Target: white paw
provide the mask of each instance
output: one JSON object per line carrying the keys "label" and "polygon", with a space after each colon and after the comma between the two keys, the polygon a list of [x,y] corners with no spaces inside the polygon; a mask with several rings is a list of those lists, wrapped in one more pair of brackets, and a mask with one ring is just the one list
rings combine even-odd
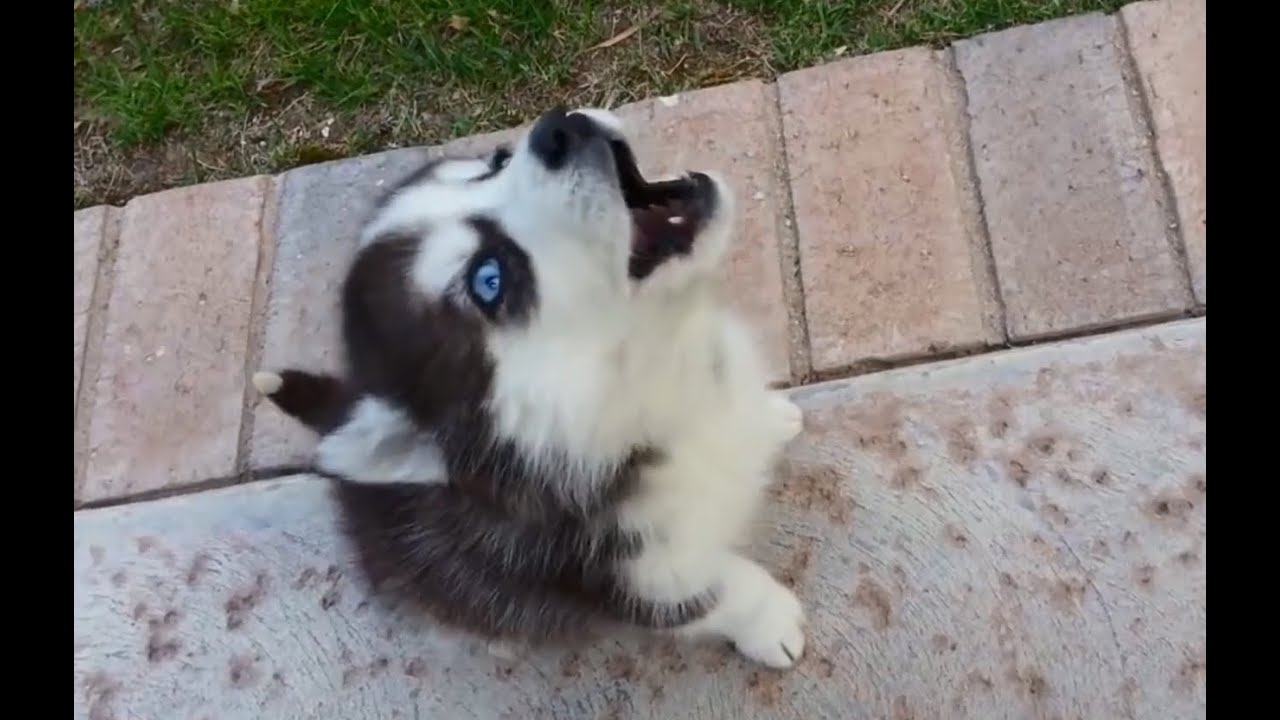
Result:
{"label": "white paw", "polygon": [[487,652],[492,656],[501,660],[510,662],[518,660],[522,658],[521,649],[512,643],[503,640],[491,639],[487,644]]}
{"label": "white paw", "polygon": [[793,439],[802,433],[804,428],[804,418],[802,409],[793,402],[785,394],[776,392],[770,395],[770,408],[777,419],[780,435],[784,442]]}
{"label": "white paw", "polygon": [[793,592],[770,577],[770,583],[762,589],[762,595],[755,611],[739,630],[732,639],[738,651],[748,658],[773,668],[782,669],[791,668],[801,657],[805,648],[804,614],[801,604]]}
{"label": "white paw", "polygon": [[283,378],[277,373],[265,371],[258,371],[252,377],[252,383],[257,391],[261,394],[269,396],[279,391],[283,384]]}

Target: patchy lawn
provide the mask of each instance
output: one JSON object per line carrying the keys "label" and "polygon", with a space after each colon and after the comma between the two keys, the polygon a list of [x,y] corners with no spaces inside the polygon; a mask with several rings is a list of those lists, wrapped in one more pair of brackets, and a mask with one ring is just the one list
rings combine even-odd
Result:
{"label": "patchy lawn", "polygon": [[751,77],[766,77],[833,58],[919,44],[937,44],[990,30],[1095,10],[1112,11],[1125,3],[1119,0],[571,0],[76,0],[74,16],[74,204],[80,208],[186,184],[288,169],[299,165],[408,145],[427,144],[518,124],[553,104],[608,105]]}

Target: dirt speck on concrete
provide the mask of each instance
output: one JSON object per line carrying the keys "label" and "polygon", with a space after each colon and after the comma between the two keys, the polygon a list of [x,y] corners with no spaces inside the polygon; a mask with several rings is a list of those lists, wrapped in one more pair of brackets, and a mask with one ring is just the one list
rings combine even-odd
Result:
{"label": "dirt speck on concrete", "polygon": [[890,484],[893,489],[900,491],[907,491],[919,484],[922,478],[922,471],[914,466],[908,465],[897,468],[892,477]]}
{"label": "dirt speck on concrete", "polygon": [[966,468],[971,467],[977,458],[978,452],[974,429],[970,423],[958,422],[949,426],[946,431],[946,442],[950,459],[958,465]]}
{"label": "dirt speck on concrete", "polygon": [[188,570],[186,577],[186,584],[189,586],[195,586],[203,577],[207,572],[211,558],[206,552],[197,552],[193,558]]}
{"label": "dirt speck on concrete", "polygon": [[1134,568],[1134,579],[1137,586],[1145,590],[1150,590],[1154,587],[1156,576],[1156,567],[1150,564],[1143,564]]}
{"label": "dirt speck on concrete", "polygon": [[254,608],[264,599],[268,590],[269,581],[266,573],[257,573],[252,585],[233,594],[226,602],[224,607],[226,618],[226,629],[233,630],[242,627]]}
{"label": "dirt speck on concrete", "polygon": [[1197,686],[1203,682],[1206,675],[1206,666],[1207,658],[1205,652],[1201,651],[1187,658],[1181,663],[1171,684],[1177,690],[1188,693],[1193,692]]}
{"label": "dirt speck on concrete", "polygon": [[1014,408],[1016,404],[1012,397],[1006,394],[999,394],[990,399],[987,406],[988,421],[987,426],[987,432],[993,438],[999,440],[1004,439],[1015,427]]}
{"label": "dirt speck on concrete", "polygon": [[228,663],[228,679],[231,687],[235,689],[246,689],[257,685],[261,678],[261,673],[257,665],[260,658],[254,655],[240,654],[231,657]]}
{"label": "dirt speck on concrete", "polygon": [[565,678],[575,679],[581,676],[581,655],[576,651],[569,651],[561,658],[560,667],[561,676]]}
{"label": "dirt speck on concrete", "polygon": [[1156,521],[1185,523],[1189,518],[1195,507],[1195,503],[1185,497],[1170,493],[1164,493],[1153,498],[1148,505],[1148,514]]}
{"label": "dirt speck on concrete", "polygon": [[102,671],[96,671],[85,677],[81,684],[81,689],[88,711],[88,720],[118,720],[115,705],[116,698],[122,688],[121,684]]}
{"label": "dirt speck on concrete", "polygon": [[1007,461],[1007,471],[1010,479],[1020,487],[1026,488],[1029,482],[1031,471],[1023,461],[1015,458]]}
{"label": "dirt speck on concrete", "polygon": [[1051,525],[1061,528],[1070,526],[1071,522],[1070,518],[1064,510],[1055,503],[1050,502],[1041,507],[1041,512],[1043,516]]}
{"label": "dirt speck on concrete", "polygon": [[636,679],[637,675],[637,667],[635,659],[630,655],[623,653],[619,653],[613,655],[606,659],[605,664],[606,670],[612,679],[620,681],[632,681]]}
{"label": "dirt speck on concrete", "polygon": [[1074,579],[1058,578],[1050,583],[1050,588],[1049,592],[1051,603],[1059,612],[1068,613],[1077,612],[1083,604],[1087,583],[1083,581]]}
{"label": "dirt speck on concrete", "polygon": [[853,605],[867,609],[871,617],[873,627],[878,630],[884,630],[890,626],[892,619],[892,606],[891,599],[887,591],[870,578],[864,578],[858,583],[853,596]]}
{"label": "dirt speck on concrete", "polygon": [[747,680],[747,686],[753,699],[765,707],[775,707],[780,703],[782,696],[782,686],[784,675],[759,671],[753,671]]}
{"label": "dirt speck on concrete", "polygon": [[426,678],[428,671],[428,667],[426,662],[423,658],[415,657],[408,660],[404,663],[403,671],[405,676],[417,679]]}
{"label": "dirt speck on concrete", "polygon": [[815,546],[817,541],[813,538],[805,537],[798,542],[797,547],[792,550],[786,563],[780,570],[779,579],[788,587],[794,590],[803,584],[813,560]]}
{"label": "dirt speck on concrete", "polygon": [[969,545],[970,539],[967,533],[957,525],[949,523],[944,527],[944,534],[947,541],[954,547],[961,549],[966,549]]}
{"label": "dirt speck on concrete", "polygon": [[811,465],[796,463],[784,463],[781,473],[781,482],[774,485],[772,491],[783,504],[807,511],[825,513],[830,522],[843,525],[851,520],[855,504],[845,493],[842,486],[844,478],[839,469],[830,465]]}

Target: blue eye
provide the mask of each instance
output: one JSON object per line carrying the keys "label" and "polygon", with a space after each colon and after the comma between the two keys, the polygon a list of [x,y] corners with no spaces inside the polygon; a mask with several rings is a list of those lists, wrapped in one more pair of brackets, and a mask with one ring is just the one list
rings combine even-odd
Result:
{"label": "blue eye", "polygon": [[482,303],[488,305],[493,303],[501,296],[502,288],[501,268],[496,258],[489,258],[480,263],[473,269],[470,281],[471,293]]}

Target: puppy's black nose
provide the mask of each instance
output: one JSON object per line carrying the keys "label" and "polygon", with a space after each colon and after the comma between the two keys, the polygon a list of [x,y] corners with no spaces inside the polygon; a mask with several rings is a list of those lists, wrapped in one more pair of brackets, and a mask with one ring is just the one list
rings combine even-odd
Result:
{"label": "puppy's black nose", "polygon": [[581,114],[569,114],[563,106],[558,106],[539,117],[530,132],[529,143],[531,151],[550,169],[557,169],[563,166],[578,150],[591,141],[602,137],[603,133],[589,117]]}

